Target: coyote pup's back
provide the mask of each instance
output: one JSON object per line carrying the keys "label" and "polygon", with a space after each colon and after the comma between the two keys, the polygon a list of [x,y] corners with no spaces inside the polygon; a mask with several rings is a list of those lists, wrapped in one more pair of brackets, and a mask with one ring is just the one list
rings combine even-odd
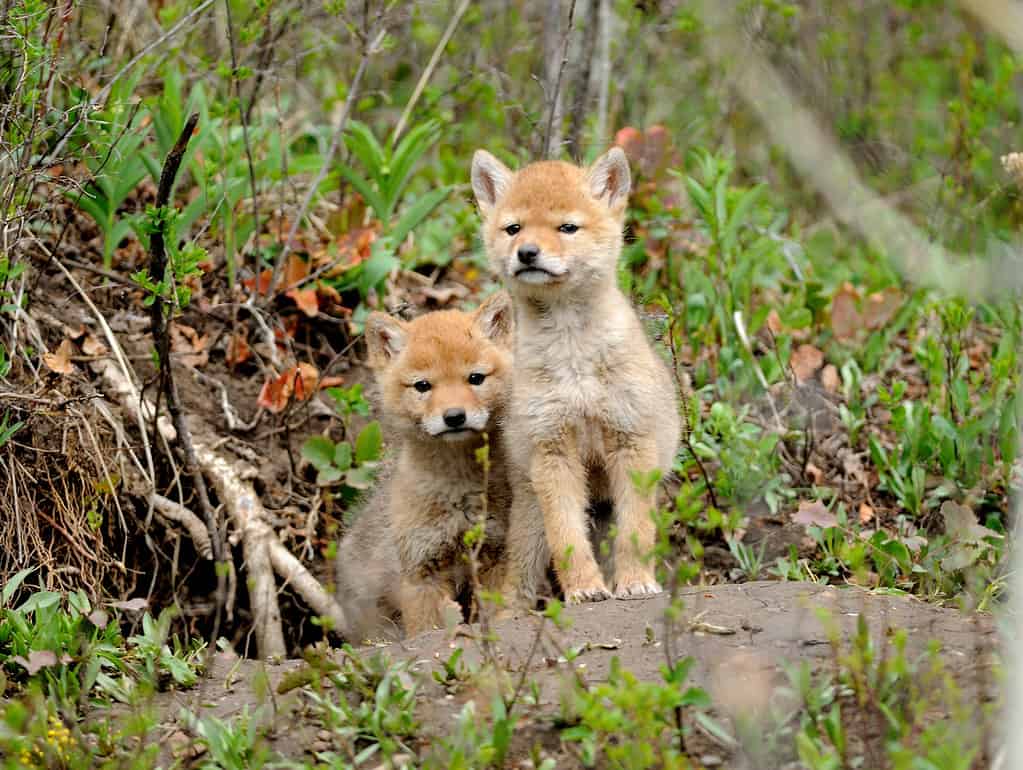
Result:
{"label": "coyote pup's back", "polygon": [[[474,314],[442,310],[406,323],[377,312],[368,317],[366,332],[370,365],[375,371],[386,436],[399,447],[395,461],[340,546],[338,557],[338,593],[360,635],[380,632],[386,619],[399,613],[407,635],[444,623],[446,613],[460,611],[455,599],[471,580],[462,537],[484,517],[486,541],[480,558],[481,582],[495,589],[503,575],[503,553],[510,497],[498,432],[510,390],[511,364],[511,308],[506,293],[491,296]],[[489,472],[480,462],[476,452],[484,443],[484,433],[489,437]]]}

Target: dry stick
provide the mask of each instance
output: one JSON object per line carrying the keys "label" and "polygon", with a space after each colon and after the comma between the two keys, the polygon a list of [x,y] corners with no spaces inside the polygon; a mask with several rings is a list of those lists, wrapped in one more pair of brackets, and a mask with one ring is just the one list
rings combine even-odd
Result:
{"label": "dry stick", "polygon": [[572,0],[570,7],[567,26],[562,41],[562,54],[553,93],[550,99],[550,107],[547,124],[544,135],[543,150],[542,154],[544,158],[550,158],[552,139],[556,113],[561,112],[558,108],[561,88],[564,72],[568,59],[568,49],[569,39],[572,31],[576,4],[576,0]]}
{"label": "dry stick", "polygon": [[395,128],[391,138],[391,146],[396,145],[411,115],[413,109],[431,77],[438,63],[443,52],[451,38],[461,19],[470,5],[470,0],[462,0],[455,12],[436,47],[411,96]]}
{"label": "dry stick", "polygon": [[599,25],[599,0],[590,0],[589,10],[586,21],[586,29],[581,48],[584,61],[580,67],[575,89],[575,98],[570,119],[568,142],[568,151],[571,156],[578,159],[581,155],[581,144],[583,125],[591,98],[591,86],[593,61],[598,52],[596,44]]}
{"label": "dry stick", "polygon": [[[231,80],[238,103],[239,114],[242,126],[243,142],[246,155],[248,172],[252,197],[253,225],[255,232],[259,232],[259,214],[258,195],[254,164],[249,136],[247,112],[242,108],[242,97],[240,85],[238,78],[238,67],[232,15],[230,5],[230,0],[224,0],[226,15],[227,31],[232,67]],[[259,274],[258,251],[254,273]]]}
{"label": "dry stick", "polygon": [[681,412],[683,420],[683,443],[689,453],[693,458],[705,482],[712,505],[715,509],[719,508],[714,489],[708,472],[692,443],[692,420],[689,412],[688,391],[682,378],[676,338],[677,319],[673,316],[669,320],[668,334],[669,338],[669,348],[672,360],[672,370],[682,407]]}
{"label": "dry stick", "polygon": [[[183,451],[186,471],[192,479],[210,537],[217,575],[216,606],[210,649],[214,649],[219,633],[226,592],[225,572],[221,565],[224,561],[224,551],[217,513],[210,502],[207,487],[198,462],[190,431],[182,411],[170,360],[170,342],[169,325],[164,315],[163,289],[156,291],[151,309],[151,326],[160,366],[159,379],[176,432]],[[169,207],[173,187],[182,159],[199,118],[198,113],[193,113],[187,120],[181,133],[166,159],[161,173],[155,207],[160,211],[158,224],[150,243],[151,259],[150,274],[154,283],[162,284],[167,274],[167,257],[165,240],[167,225],[165,210]]]}
{"label": "dry stick", "polygon": [[266,295],[266,301],[270,300],[274,295],[284,264],[292,249],[293,242],[301,222],[309,208],[319,186],[327,174],[339,149],[345,127],[357,96],[370,56],[374,54],[386,31],[385,27],[381,28],[373,40],[367,42],[364,47],[358,68],[350,86],[343,109],[333,133],[329,147],[320,170],[308,190],[302,204],[293,221],[286,240],[280,253],[276,260]]}

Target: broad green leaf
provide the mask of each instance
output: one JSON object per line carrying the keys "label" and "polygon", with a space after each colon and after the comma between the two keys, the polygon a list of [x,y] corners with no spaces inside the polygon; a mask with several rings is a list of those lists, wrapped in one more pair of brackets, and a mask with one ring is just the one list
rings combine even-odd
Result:
{"label": "broad green leaf", "polygon": [[309,462],[315,467],[320,470],[331,467],[335,453],[335,444],[330,439],[323,436],[312,436],[303,445],[301,449],[301,456]]}
{"label": "broad green leaf", "polygon": [[382,434],[379,422],[373,420],[363,428],[356,441],[355,450],[355,458],[359,464],[376,461],[380,458],[382,447]]}
{"label": "broad green leaf", "polygon": [[438,206],[448,197],[454,187],[447,186],[431,190],[405,209],[395,226],[390,230],[389,234],[396,249],[400,246],[411,231],[416,227]]}
{"label": "broad green leaf", "polygon": [[15,593],[24,581],[37,567],[30,567],[21,570],[8,580],[0,593],[0,606],[6,606]]}
{"label": "broad green leaf", "polygon": [[337,444],[335,450],[333,458],[333,463],[340,471],[346,471],[351,467],[353,459],[353,451],[351,445],[346,441],[342,441]]}

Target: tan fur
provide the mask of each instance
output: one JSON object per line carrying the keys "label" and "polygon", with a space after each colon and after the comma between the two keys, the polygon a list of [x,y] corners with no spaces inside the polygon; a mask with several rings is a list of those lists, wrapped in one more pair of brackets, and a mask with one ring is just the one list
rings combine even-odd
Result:
{"label": "tan fur", "polygon": [[[338,549],[338,592],[360,638],[386,631],[385,620],[398,615],[407,635],[445,624],[448,617],[461,618],[456,598],[471,580],[462,537],[485,514],[485,543],[481,556],[481,579],[485,587],[496,590],[503,578],[504,550],[510,494],[499,431],[510,390],[512,313],[508,296],[502,292],[488,299],[474,314],[440,310],[407,323],[376,312],[367,319],[366,333],[370,365],[375,371],[387,440],[397,444],[397,457]],[[460,435],[435,434],[446,409],[464,408],[467,424],[476,428]],[[485,431],[489,438],[491,469],[484,489],[484,470],[476,456]],[[486,375],[482,385],[469,384],[468,377],[475,372]],[[413,385],[419,381],[429,382],[430,391],[420,393]]]}
{"label": "tan fur", "polygon": [[[514,385],[505,435],[511,466],[513,497],[508,545],[510,569],[504,591],[531,602],[551,557],[568,602],[603,599],[610,595],[590,541],[586,509],[594,500],[611,499],[618,528],[613,550],[613,588],[618,596],[645,594],[661,591],[648,558],[656,536],[651,514],[656,498],[638,493],[630,477],[634,471],[670,470],[678,445],[680,429],[675,391],[668,369],[651,348],[632,306],[615,284],[630,177],[625,154],[616,147],[586,169],[559,161],[534,162],[514,174],[489,153],[478,151],[473,160],[472,183],[483,218],[483,239],[492,264],[504,281],[514,301],[516,329]],[[546,272],[530,271],[518,256],[521,246],[538,247],[534,265]],[[558,230],[564,224],[579,226],[573,234]],[[518,225],[519,231],[508,234],[508,225]]]}

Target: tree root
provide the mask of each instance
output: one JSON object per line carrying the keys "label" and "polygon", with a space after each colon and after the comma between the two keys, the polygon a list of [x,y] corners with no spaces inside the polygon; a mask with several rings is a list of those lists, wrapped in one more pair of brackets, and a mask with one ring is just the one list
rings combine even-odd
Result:
{"label": "tree root", "polygon": [[[291,585],[310,607],[329,622],[333,631],[343,636],[349,634],[349,625],[340,606],[327,590],[280,541],[266,519],[265,509],[248,479],[253,473],[243,461],[226,459],[197,436],[193,442],[199,469],[213,484],[233,523],[235,532],[232,541],[242,541],[247,581],[258,653],[261,658],[283,657],[286,653],[274,572]],[[100,375],[107,390],[126,409],[137,418],[152,418],[154,407],[147,399],[137,397],[140,391],[113,361],[107,359],[95,362],[94,369]],[[161,515],[182,523],[201,554],[212,553],[208,531],[196,515],[178,504],[154,494],[151,501]],[[157,421],[159,433],[170,442],[175,438],[174,426],[161,416]],[[203,528],[202,536],[194,530],[196,526]]]}

